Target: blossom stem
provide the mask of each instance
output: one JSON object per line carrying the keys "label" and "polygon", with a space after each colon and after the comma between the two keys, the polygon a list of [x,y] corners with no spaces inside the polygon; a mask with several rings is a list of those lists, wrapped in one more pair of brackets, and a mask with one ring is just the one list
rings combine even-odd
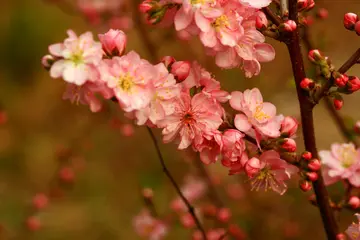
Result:
{"label": "blossom stem", "polygon": [[263,11],[269,19],[270,20],[276,25],[280,25],[282,21],[269,7],[266,7],[262,9]]}
{"label": "blossom stem", "polygon": [[[313,111],[314,104],[304,95],[300,83],[306,76],[304,68],[304,64],[300,44],[299,30],[297,29],[289,34],[289,39],[286,43],[291,60],[292,67],[295,80],[300,109],[302,126],[305,148],[312,153],[313,157],[318,158],[318,154],[316,146],[315,134],[314,130]],[[330,204],[330,200],[321,172],[318,172],[319,177],[317,181],[313,182],[313,186],[323,223],[327,236],[328,240],[336,240],[336,236],[339,232],[338,226]],[[289,18],[297,23],[298,21],[297,0],[289,0]]]}
{"label": "blossom stem", "polygon": [[183,194],[179,186],[176,182],[175,180],[166,166],[164,159],[160,150],[160,148],[157,140],[151,128],[147,127],[148,132],[153,142],[155,148],[162,167],[163,171],[170,181],[178,194],[186,206],[189,212],[193,218],[197,227],[201,232],[204,240],[205,239],[206,240],[206,234],[204,229],[201,223],[194,210],[194,208]]}

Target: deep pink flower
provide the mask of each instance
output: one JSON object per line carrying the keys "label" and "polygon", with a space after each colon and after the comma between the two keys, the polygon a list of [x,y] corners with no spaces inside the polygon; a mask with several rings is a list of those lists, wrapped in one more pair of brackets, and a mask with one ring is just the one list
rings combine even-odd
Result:
{"label": "deep pink flower", "polygon": [[105,60],[100,68],[101,75],[101,79],[106,82],[108,87],[114,90],[115,95],[124,111],[129,112],[142,109],[148,105],[154,95],[154,90],[151,82],[158,77],[158,72],[155,67],[145,60],[141,59],[139,55],[133,51],[132,51],[125,55],[120,57],[114,57],[108,60]]}
{"label": "deep pink flower", "polygon": [[298,122],[295,117],[293,117],[288,116],[284,118],[281,124],[281,134],[287,137],[291,137],[295,135],[297,131],[299,123]]}
{"label": "deep pink flower", "polygon": [[350,183],[356,187],[360,187],[360,149],[355,149],[355,147],[352,143],[346,144],[338,144],[336,143],[331,145],[331,151],[320,151],[319,154],[322,161],[325,184],[329,185],[333,183],[342,179],[348,179]]}
{"label": "deep pink flower", "polygon": [[263,102],[262,96],[260,92],[257,88],[251,90],[247,90],[243,93],[236,91],[231,94],[230,104],[233,109],[243,112],[236,115],[234,122],[236,128],[241,131],[247,133],[253,128],[258,132],[266,136],[275,138],[280,136],[280,126],[281,122],[276,117],[276,107],[272,104],[268,102]]}
{"label": "deep pink flower", "polygon": [[297,172],[299,170],[294,166],[289,164],[285,161],[281,159],[279,153],[273,150],[263,152],[259,159],[261,163],[260,170],[255,176],[251,177],[252,190],[258,190],[262,189],[266,191],[270,189],[282,195],[286,192],[287,188],[285,181],[290,179],[291,175]]}
{"label": "deep pink flower", "polygon": [[241,157],[243,153],[245,150],[245,143],[243,139],[244,135],[244,134],[237,130],[233,129],[229,129],[224,132],[222,138],[223,145],[222,152],[222,156],[227,160],[234,162],[238,161]]}
{"label": "deep pink flower", "polygon": [[148,210],[144,210],[139,213],[139,215],[135,216],[133,220],[133,225],[137,234],[141,237],[146,237],[147,239],[154,240],[160,240],[164,238],[168,232],[168,228],[164,223],[157,219],[151,216]]}
{"label": "deep pink flower", "polygon": [[219,131],[215,131],[210,134],[210,135],[203,138],[201,142],[195,142],[193,143],[193,147],[196,151],[200,152],[200,159],[201,159],[203,163],[208,164],[217,162],[219,160],[221,152],[223,145],[222,139],[222,135]]}
{"label": "deep pink flower", "polygon": [[102,44],[102,47],[104,51],[107,55],[112,56],[122,55],[125,49],[127,40],[126,41],[126,36],[124,32],[120,30],[118,30],[110,29],[107,33],[98,35],[99,39]]}
{"label": "deep pink flower", "polygon": [[192,97],[187,93],[183,92],[174,104],[174,113],[168,116],[157,125],[164,128],[162,132],[164,136],[163,138],[164,142],[170,142],[178,136],[180,137],[180,143],[178,147],[180,149],[185,149],[195,140],[201,142],[205,134],[210,136],[212,132],[218,129],[222,122],[222,118],[217,112],[217,107],[206,95],[199,93]]}
{"label": "deep pink flower", "polygon": [[53,44],[49,46],[49,52],[54,56],[60,58],[52,66],[50,70],[50,76],[54,78],[62,77],[66,82],[73,83],[77,85],[82,85],[88,80],[92,81],[96,80],[97,74],[95,67],[99,64],[102,58],[102,54],[101,43],[93,41],[93,36],[91,32],[86,32],[78,37],[72,30],[68,30],[69,37],[62,43]]}

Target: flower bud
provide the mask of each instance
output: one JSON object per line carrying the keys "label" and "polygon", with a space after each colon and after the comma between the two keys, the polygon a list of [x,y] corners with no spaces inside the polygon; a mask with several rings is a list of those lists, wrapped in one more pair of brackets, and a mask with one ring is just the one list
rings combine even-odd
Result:
{"label": "flower bud", "polygon": [[305,10],[312,10],[310,9],[314,8],[315,4],[314,0],[308,0],[307,9]]}
{"label": "flower bud", "polygon": [[302,191],[306,192],[312,189],[311,183],[308,181],[304,180],[300,182],[300,187]]}
{"label": "flower bud", "polygon": [[356,196],[351,196],[348,202],[348,203],[351,208],[356,209],[360,207],[360,199]]}
{"label": "flower bud", "polygon": [[306,175],[308,179],[309,180],[313,182],[318,180],[318,174],[315,172],[307,172]]}
{"label": "flower bud", "polygon": [[164,56],[161,60],[162,64],[163,62],[166,68],[170,69],[170,68],[174,62],[176,62],[175,58],[171,56]]}
{"label": "flower bud", "polygon": [[59,177],[61,181],[68,183],[72,183],[74,181],[75,175],[75,174],[72,168],[70,167],[64,167],[60,169],[59,173]]}
{"label": "flower bud", "polygon": [[328,18],[329,12],[328,14],[328,10],[324,8],[319,8],[321,9],[318,9],[317,13],[317,17],[321,19],[325,19]]}
{"label": "flower bud", "polygon": [[313,171],[319,171],[321,168],[321,161],[320,163],[319,159],[314,159],[308,164],[308,168]]}
{"label": "flower bud", "polygon": [[296,143],[294,139],[290,138],[285,138],[284,141],[281,146],[282,149],[288,152],[295,152],[296,150]]}
{"label": "flower bud", "polygon": [[231,216],[231,212],[229,208],[223,208],[219,209],[219,210],[217,214],[217,218],[220,222],[225,223],[226,223],[230,220]]}
{"label": "flower bud", "polygon": [[288,116],[286,117],[285,117],[281,124],[281,132],[282,134],[288,136],[286,137],[290,137],[294,135],[295,135],[296,132],[298,128],[298,124],[299,124],[297,120],[293,117]]}
{"label": "flower bud", "polygon": [[349,79],[347,75],[345,74],[340,74],[337,78],[336,76],[335,83],[338,87],[344,87],[348,81]]}
{"label": "flower bud", "polygon": [[258,15],[256,17],[256,28],[259,29],[263,29],[267,27],[268,25],[268,20],[265,14],[261,11],[259,11]]}
{"label": "flower bud", "polygon": [[107,33],[98,35],[100,41],[102,45],[102,47],[105,53],[110,56],[117,56],[122,55],[125,49],[127,40],[124,32],[120,30],[116,30],[110,29]]}
{"label": "flower bud", "polygon": [[297,26],[295,21],[291,20],[288,20],[284,22],[283,25],[283,29],[288,32],[292,32],[296,30]]}
{"label": "flower bud", "polygon": [[311,50],[310,50],[308,54],[308,58],[311,62],[315,63],[321,60],[323,60],[323,56],[321,52],[319,50],[315,49]]}
{"label": "flower bud", "polygon": [[174,75],[178,82],[182,82],[183,81],[189,76],[190,70],[191,65],[190,62],[186,61],[176,61],[178,62],[174,62],[171,67],[171,73]]}
{"label": "flower bud", "polygon": [[360,89],[360,79],[358,77],[354,76],[350,76],[349,79],[347,86],[349,91],[352,93]]}
{"label": "flower bud", "polygon": [[347,239],[345,235],[342,233],[338,233],[336,236],[336,240],[346,240]]}
{"label": "flower bud", "polygon": [[34,207],[39,210],[45,208],[48,204],[48,198],[45,194],[41,193],[37,194],[33,197],[33,198],[32,202]]}
{"label": "flower bud", "polygon": [[180,220],[182,224],[185,228],[193,228],[195,226],[195,222],[191,214],[189,213],[187,213],[183,215],[180,218]]}
{"label": "flower bud", "polygon": [[246,162],[245,166],[245,170],[248,176],[251,177],[258,173],[260,169],[260,160],[258,158],[254,157],[253,157]]}
{"label": "flower bud", "polygon": [[300,83],[300,87],[305,90],[309,90],[313,88],[315,84],[313,80],[309,78],[304,78]]}
{"label": "flower bud", "polygon": [[311,152],[306,151],[306,152],[303,153],[301,157],[305,160],[310,161],[312,159],[312,155]]}
{"label": "flower bud", "polygon": [[355,25],[359,20],[358,16],[354,13],[346,13],[344,16],[344,21],[343,19],[344,27],[349,30],[353,30],[355,26]]}
{"label": "flower bud", "polygon": [[308,5],[308,0],[298,0],[297,3],[298,12],[299,11],[301,11],[306,9]]}
{"label": "flower bud", "polygon": [[144,198],[148,199],[152,199],[153,197],[153,192],[151,188],[145,188],[142,190],[142,194]]}
{"label": "flower bud", "polygon": [[342,99],[336,99],[336,97],[333,101],[334,106],[336,110],[340,110],[342,107],[344,103]]}
{"label": "flower bud", "polygon": [[359,21],[355,24],[354,29],[355,31],[358,36],[360,36],[360,21]]}
{"label": "flower bud", "polygon": [[40,220],[36,217],[34,216],[30,216],[32,217],[28,217],[26,221],[26,226],[28,229],[28,230],[32,231],[36,231],[40,229],[41,228],[41,224]]}
{"label": "flower bud", "polygon": [[139,3],[139,11],[142,13],[146,13],[153,8],[153,5],[151,4],[151,0],[147,0],[143,1],[140,5]]}
{"label": "flower bud", "polygon": [[55,58],[51,55],[45,55],[44,57],[43,55],[42,61],[41,59],[42,65],[46,70],[49,70],[54,62],[55,62]]}

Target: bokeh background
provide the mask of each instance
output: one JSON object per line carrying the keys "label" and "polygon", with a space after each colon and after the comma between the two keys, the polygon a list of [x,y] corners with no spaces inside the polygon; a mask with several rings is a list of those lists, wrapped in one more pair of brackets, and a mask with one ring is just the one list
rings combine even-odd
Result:
{"label": "bokeh background", "polygon": [[[112,103],[106,103],[102,112],[94,114],[86,107],[61,100],[65,85],[61,80],[51,79],[41,65],[41,57],[47,53],[47,45],[62,41],[66,36],[66,29],[73,29],[79,33],[89,30],[96,34],[106,32],[110,26],[106,24],[91,25],[80,11],[70,9],[59,1],[23,0],[0,0],[0,99],[1,119],[7,118],[0,126],[0,239],[79,240],[139,240],[132,227],[132,219],[144,206],[140,192],[143,187],[153,188],[155,205],[161,214],[169,213],[169,202],[177,196],[163,173],[151,141],[144,128],[134,126],[134,134],[126,137],[130,122]],[[318,210],[307,201],[308,194],[303,194],[297,187],[297,178],[292,181],[288,192],[283,196],[268,192],[250,192],[244,179],[238,176],[228,176],[226,171],[219,163],[206,168],[213,177],[222,182],[222,186],[217,186],[217,190],[222,199],[233,211],[233,221],[243,228],[250,239],[325,239]],[[198,39],[187,42],[176,39],[172,28],[159,29],[148,26],[149,34],[158,47],[158,55],[171,55],[180,60],[197,60],[211,71],[228,91],[259,87],[266,100],[274,103],[281,114],[298,116],[298,105],[292,79],[288,55],[284,46],[276,42],[269,40],[277,49],[277,57],[273,62],[264,64],[260,77],[245,80],[240,70],[221,70],[214,66],[213,59],[205,57]],[[312,28],[312,39],[339,67],[360,45],[360,38],[342,27],[343,14],[349,11],[360,13],[360,2],[356,0],[328,0],[318,4],[326,7],[330,13],[328,19],[315,22]],[[331,143],[344,141],[324,106],[320,103],[315,112],[316,135],[319,149],[328,149]],[[172,144],[162,144],[161,148],[169,168],[179,183],[193,170],[191,161]],[[32,215],[31,202],[36,193],[45,193],[51,196],[49,206],[37,216],[41,223],[41,229],[32,233],[26,229],[25,220]],[[341,113],[356,120],[360,118],[359,93],[347,98]],[[128,30],[128,49],[134,49],[147,59],[147,53],[136,27]],[[177,240],[189,239],[189,232],[176,223],[166,239]],[[75,175],[72,184],[58,184],[59,169],[71,168]],[[344,213],[338,216],[342,220],[341,229],[345,229],[354,219],[351,213]],[[239,197],[235,200],[230,198],[225,189],[236,185]],[[342,195],[342,188],[334,185],[331,190],[335,199]],[[349,73],[360,75],[360,66],[355,66]],[[303,149],[300,132],[298,138],[299,149]],[[70,5],[76,6],[73,0]]]}

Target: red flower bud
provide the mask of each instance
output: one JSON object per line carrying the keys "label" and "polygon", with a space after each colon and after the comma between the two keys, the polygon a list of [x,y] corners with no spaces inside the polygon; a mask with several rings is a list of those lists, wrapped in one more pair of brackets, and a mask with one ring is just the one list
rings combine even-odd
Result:
{"label": "red flower bud", "polygon": [[356,209],[360,207],[360,200],[359,198],[355,196],[351,196],[348,202],[348,204],[352,207],[350,208]]}
{"label": "red flower bud", "polygon": [[356,91],[360,89],[360,79],[358,77],[354,76],[350,76],[349,78],[348,85],[348,89],[351,93]]}
{"label": "red flower bud", "polygon": [[117,56],[122,55],[125,49],[127,41],[126,36],[124,32],[120,30],[116,30],[110,29],[109,31],[104,34],[99,34],[98,36],[100,41],[102,45],[102,47],[105,53],[110,56]]}
{"label": "red flower bud", "polygon": [[195,226],[195,222],[194,219],[190,213],[186,213],[180,217],[180,220],[182,224],[185,228],[193,228]]}
{"label": "red flower bud", "polygon": [[301,11],[307,8],[308,4],[308,0],[298,0],[297,3],[298,11]]}
{"label": "red flower bud", "polygon": [[33,198],[32,202],[34,207],[39,210],[45,208],[48,204],[48,198],[45,194],[41,193],[37,194],[33,197]]}
{"label": "red flower bud", "polygon": [[313,88],[314,86],[315,85],[313,80],[309,78],[304,78],[300,83],[300,87],[305,90],[308,90]]}
{"label": "red flower bud", "polygon": [[176,78],[178,82],[182,82],[183,81],[189,76],[190,70],[190,62],[186,61],[176,61],[178,62],[174,62],[171,67],[171,72]]}
{"label": "red flower bud", "polygon": [[358,16],[354,13],[346,13],[344,16],[344,21],[343,19],[344,27],[349,30],[353,30],[355,25],[359,20]]}
{"label": "red flower bud", "polygon": [[302,155],[302,158],[308,161],[310,161],[312,159],[312,155],[311,152],[306,151],[306,153],[305,151]]}
{"label": "red flower bud", "polygon": [[256,28],[261,29],[266,28],[268,25],[268,20],[265,14],[261,11],[260,10],[256,18]]}
{"label": "red flower bud", "polygon": [[315,4],[314,0],[308,0],[307,9],[305,10],[311,10],[315,5]]}
{"label": "red flower bud", "polygon": [[323,8],[319,8],[321,9],[318,9],[317,16],[318,17],[322,19],[324,19],[328,18],[328,14],[329,14],[327,9]]}
{"label": "red flower bud", "polygon": [[311,183],[308,181],[304,180],[300,182],[300,187],[302,191],[306,192],[312,189]]}
{"label": "red flower bud", "polygon": [[340,233],[336,235],[336,240],[346,240],[347,239],[345,235],[342,233]]}
{"label": "red flower bud", "polygon": [[344,103],[342,99],[334,99],[333,103],[336,110],[340,110],[342,107]]}
{"label": "red flower bud", "polygon": [[357,134],[360,134],[360,121],[358,121],[355,123],[354,130]]}
{"label": "red flower bud", "polygon": [[315,172],[307,172],[306,175],[309,180],[313,182],[317,180],[318,178],[318,174]]}
{"label": "red flower bud", "polygon": [[283,143],[281,147],[286,151],[291,152],[295,152],[296,150],[296,143],[294,139],[290,138],[285,138]]}
{"label": "red flower bud", "polygon": [[319,171],[321,168],[321,163],[318,159],[314,159],[308,164],[308,168],[313,171]]}
{"label": "red flower bud", "polygon": [[142,13],[146,13],[150,10],[151,10],[153,6],[152,7],[151,0],[146,0],[144,1],[140,4],[139,5],[139,11]]}
{"label": "red flower bud", "polygon": [[322,54],[319,50],[315,49],[311,50],[310,50],[308,54],[308,58],[310,61],[315,63],[316,62],[323,59],[324,58]]}
{"label": "red flower bud", "polygon": [[291,20],[287,20],[287,21],[283,23],[284,30],[288,32],[292,32],[296,30],[297,26],[295,21]]}
{"label": "red flower bud", "polygon": [[339,87],[344,87],[348,81],[349,79],[347,75],[345,74],[340,74],[340,76],[335,79],[335,84]]}

